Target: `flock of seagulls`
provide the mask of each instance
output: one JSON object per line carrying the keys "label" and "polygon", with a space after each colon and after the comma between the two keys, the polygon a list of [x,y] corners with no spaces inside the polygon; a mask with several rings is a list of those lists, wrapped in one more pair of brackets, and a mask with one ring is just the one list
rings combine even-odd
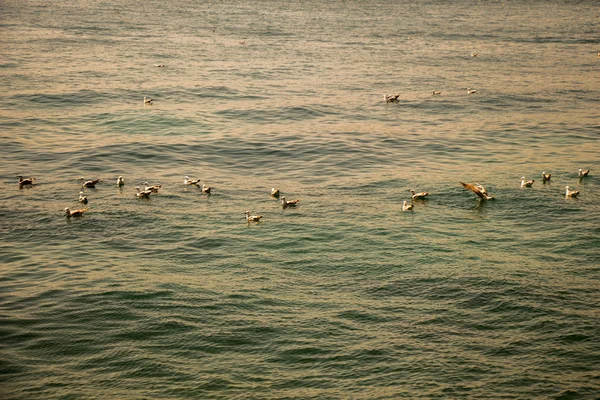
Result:
{"label": "flock of seagulls", "polygon": [[[489,194],[484,186],[476,182],[474,184],[459,182],[463,187],[478,196],[480,200],[492,200],[495,198]],[[426,200],[430,193],[428,192],[417,192],[411,188],[407,190],[411,193],[411,201],[404,200],[402,206],[402,211],[414,211],[414,201]],[[144,190],[139,186],[135,186],[136,192],[136,197],[149,199],[151,195],[158,193],[163,185],[151,185],[147,182],[143,182]],[[300,199],[287,200],[285,196],[280,197],[281,191],[276,188],[272,188],[270,192],[272,197],[279,198],[282,208],[294,207],[299,204]],[[201,179],[193,179],[188,176],[184,176],[183,181],[183,186],[195,186],[201,188],[201,192],[210,196],[212,188],[203,183],[200,187]],[[21,175],[17,175],[20,189],[26,186],[34,186],[36,178],[25,178]],[[88,210],[85,208],[72,210],[67,207],[64,214],[68,217],[78,217],[83,215]],[[80,176],[81,188],[94,188],[102,180],[87,180]],[[249,209],[245,213],[247,222],[259,222],[263,215],[252,215]],[[581,193],[567,185],[565,195],[566,198],[575,198]],[[536,179],[527,180],[523,175],[520,185],[521,188],[532,188]],[[578,169],[578,176],[580,182],[590,174],[590,170]],[[79,202],[83,204],[88,204],[88,199],[83,191],[79,191]],[[550,183],[552,175],[548,174],[544,171],[542,174],[543,183]],[[121,188],[126,184],[122,176],[119,176],[116,181],[116,185]]]}

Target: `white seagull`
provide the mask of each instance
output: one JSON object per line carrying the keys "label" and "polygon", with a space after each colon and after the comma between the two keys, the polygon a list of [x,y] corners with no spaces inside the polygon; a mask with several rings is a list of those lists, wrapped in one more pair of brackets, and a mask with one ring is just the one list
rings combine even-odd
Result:
{"label": "white seagull", "polygon": [[384,98],[387,104],[388,103],[393,102],[397,102],[399,97],[399,94],[393,95],[384,94]]}
{"label": "white seagull", "polygon": [[123,177],[124,176],[119,176],[117,179],[117,186],[124,186],[125,184]]}
{"label": "white seagull", "polygon": [[271,191],[271,196],[275,197],[279,197],[280,195],[280,190],[275,188],[272,188]]}
{"label": "white seagull", "polygon": [[158,193],[159,189],[163,186],[161,185],[157,185],[149,186],[148,182],[144,182],[145,190],[145,191],[149,191],[154,193]]}
{"label": "white seagull", "polygon": [[196,180],[192,180],[189,176],[185,176],[184,179],[184,185],[194,185],[198,186],[200,182],[200,179]]}
{"label": "white seagull", "polygon": [[432,93],[434,95],[441,95],[441,91],[437,91],[433,90]]}
{"label": "white seagull", "polygon": [[71,217],[72,216],[76,217],[81,216],[85,211],[86,213],[87,209],[83,209],[71,210],[69,208],[65,208],[65,213],[67,217]]}
{"label": "white seagull", "polygon": [[570,186],[567,185],[565,188],[566,188],[566,194],[565,192],[566,198],[573,198],[578,196],[579,195],[579,191],[575,190],[571,190]]}
{"label": "white seagull", "polygon": [[160,68],[165,67],[165,65],[163,64],[154,64],[154,66]]}
{"label": "white seagull", "polygon": [[251,222],[249,221],[255,222],[259,222],[259,221],[262,217],[262,215],[250,215],[250,211],[248,209],[245,213],[247,222]]}
{"label": "white seagull", "polygon": [[407,201],[403,201],[403,211],[412,211],[414,206],[412,203],[410,205]]}
{"label": "white seagull", "polygon": [[427,192],[422,192],[416,193],[413,189],[409,189],[410,193],[411,191],[412,200],[416,200],[423,199],[431,193]]}
{"label": "white seagull", "polygon": [[144,98],[144,105],[152,105],[153,99],[149,98],[148,99],[145,95]]}
{"label": "white seagull", "polygon": [[95,186],[100,180],[101,179],[85,181],[84,177],[79,177],[81,178],[77,179],[82,181],[82,187],[91,188],[95,188]]}
{"label": "white seagull", "polygon": [[79,202],[84,203],[82,204],[87,204],[88,202],[88,201],[87,197],[84,196],[84,192],[82,191],[80,191],[79,194],[80,195],[79,198]]}
{"label": "white seagull", "polygon": [[590,171],[589,169],[584,171],[585,170],[579,169],[578,171],[578,175],[581,179],[582,178],[589,176]]}
{"label": "white seagull", "polygon": [[535,181],[534,179],[526,181],[525,178],[526,177],[521,177],[521,182],[520,187],[532,187]]}
{"label": "white seagull", "polygon": [[210,194],[212,188],[204,184],[202,186],[202,192],[208,194]]}
{"label": "white seagull", "polygon": [[281,199],[281,203],[283,208],[292,207],[297,205],[300,201],[299,199],[289,200],[291,201],[286,201],[286,197],[282,195]]}
{"label": "white seagull", "polygon": [[494,199],[493,197],[488,194],[485,188],[481,185],[477,183],[474,185],[461,182],[460,182],[463,187],[471,191],[477,195],[480,198],[484,200],[489,200]]}
{"label": "white seagull", "polygon": [[467,94],[470,94],[468,95],[476,93],[478,91],[475,89],[467,88]]}
{"label": "white seagull", "polygon": [[137,185],[136,190],[137,191],[136,196],[139,198],[149,198],[149,197],[152,192],[153,191],[147,190],[141,191],[140,187],[138,186]]}
{"label": "white seagull", "polygon": [[543,173],[542,171],[542,175],[543,183],[545,183],[551,180],[551,174],[546,174],[545,170]]}

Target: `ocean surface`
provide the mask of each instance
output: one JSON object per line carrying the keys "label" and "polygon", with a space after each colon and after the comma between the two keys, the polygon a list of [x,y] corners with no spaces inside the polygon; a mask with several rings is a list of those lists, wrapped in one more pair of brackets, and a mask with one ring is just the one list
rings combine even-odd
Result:
{"label": "ocean surface", "polygon": [[[2,0],[0,4],[0,393],[1,399],[595,399],[600,397],[600,7],[598,1],[404,1],[262,1]],[[64,208],[79,209],[80,178],[101,179],[95,189],[82,189],[90,201],[82,218],[66,218]],[[482,183],[496,200],[481,201],[458,182]],[[431,193],[410,212],[402,212],[402,201],[410,201],[410,189]],[[287,199],[301,199],[297,207],[284,209],[269,192],[277,187]],[[163,185],[150,199],[137,199],[135,186]],[[186,174],[212,187],[210,196],[182,182]],[[18,187],[17,174],[37,178],[33,186]],[[246,223],[244,211],[263,216],[259,223]],[[565,198],[566,184],[581,192],[578,198]],[[532,188],[520,188],[520,177],[536,180]],[[383,94],[400,94],[398,103],[385,103]],[[578,168],[591,169],[590,177],[578,180]],[[541,172],[552,173],[551,182],[542,183]],[[120,189],[115,182],[121,174],[127,184]],[[144,106],[144,95],[155,100]]]}

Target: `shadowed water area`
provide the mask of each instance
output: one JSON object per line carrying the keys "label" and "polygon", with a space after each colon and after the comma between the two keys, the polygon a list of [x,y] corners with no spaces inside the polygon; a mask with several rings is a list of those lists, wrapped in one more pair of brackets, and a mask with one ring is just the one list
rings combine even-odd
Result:
{"label": "shadowed water area", "polygon": [[[277,399],[522,398],[589,399],[599,397],[600,151],[600,10],[596,1],[302,1],[26,1],[0,1],[0,258],[0,396],[4,399]],[[82,218],[66,218],[63,208],[77,209],[81,177],[101,180],[95,189],[82,189],[89,200]],[[458,182],[483,183],[495,199],[482,202]],[[402,202],[410,199],[409,189],[431,192],[427,200],[415,201],[413,212],[402,212]],[[273,186],[289,199],[301,199],[299,206],[284,209],[270,193]],[[163,184],[158,194],[138,200],[135,186]],[[209,196],[182,181],[186,174],[214,188]],[[18,187],[17,174],[37,178],[35,186]],[[244,211],[263,216],[259,223],[246,223]],[[532,188],[520,188],[520,176],[536,180]],[[579,198],[565,198],[566,184],[579,191]],[[385,94],[400,94],[398,103],[385,103]],[[578,168],[591,169],[590,177],[578,180]],[[550,182],[542,184],[542,170],[553,174]],[[124,176],[125,186],[116,186],[117,176]],[[144,106],[144,95],[155,100]]]}

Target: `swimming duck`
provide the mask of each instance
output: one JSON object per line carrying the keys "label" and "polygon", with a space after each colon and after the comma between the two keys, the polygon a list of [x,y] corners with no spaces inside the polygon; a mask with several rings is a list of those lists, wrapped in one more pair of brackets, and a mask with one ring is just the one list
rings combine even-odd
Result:
{"label": "swimming duck", "polygon": [[20,186],[27,185],[33,185],[33,181],[37,178],[23,178],[23,176],[21,175],[16,176],[19,178],[19,182],[18,182]]}

